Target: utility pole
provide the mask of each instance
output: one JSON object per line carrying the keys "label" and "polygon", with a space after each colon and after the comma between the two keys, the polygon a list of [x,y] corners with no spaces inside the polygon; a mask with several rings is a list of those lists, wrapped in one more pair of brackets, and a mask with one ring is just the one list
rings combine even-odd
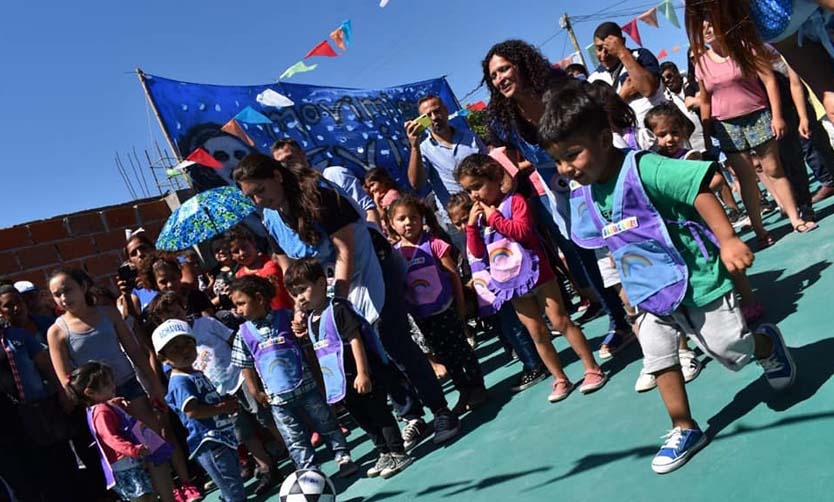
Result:
{"label": "utility pole", "polygon": [[578,52],[581,61],[584,67],[588,68],[585,58],[584,50],[580,46],[575,35],[568,15],[566,11],[560,19],[560,26],[564,29],[566,29],[569,37],[576,52]]}

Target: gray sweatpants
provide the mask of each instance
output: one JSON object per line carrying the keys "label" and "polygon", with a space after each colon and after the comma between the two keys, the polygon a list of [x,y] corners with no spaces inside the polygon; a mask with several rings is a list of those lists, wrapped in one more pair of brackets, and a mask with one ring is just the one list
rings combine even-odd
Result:
{"label": "gray sweatpants", "polygon": [[645,311],[637,320],[639,331],[639,341],[644,357],[643,364],[645,373],[655,373],[679,364],[678,348],[680,333],[691,338],[703,352],[733,371],[738,371],[753,359],[754,341],[752,333],[748,329],[734,295],[732,292],[702,307],[689,307],[681,306],[669,316],[659,316]]}

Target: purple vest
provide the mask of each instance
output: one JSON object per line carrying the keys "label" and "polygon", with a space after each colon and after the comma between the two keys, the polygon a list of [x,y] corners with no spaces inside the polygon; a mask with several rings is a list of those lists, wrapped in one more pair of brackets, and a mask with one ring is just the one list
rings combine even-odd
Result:
{"label": "purple vest", "polygon": [[[434,255],[430,247],[429,234],[423,231],[418,245],[413,248],[413,255],[408,262],[407,277],[407,289],[405,293],[405,298],[409,308],[409,312],[415,317],[421,319],[429,317],[445,310],[450,304],[453,298],[453,292],[450,279],[439,261]],[[402,247],[399,242],[395,247],[402,253]]]}
{"label": "purple vest", "polygon": [[[345,376],[344,363],[344,352],[343,341],[333,313],[333,304],[345,300],[333,299],[321,316],[318,330],[312,330],[312,316],[308,316],[308,330],[321,370],[325,386],[326,399],[329,405],[341,401],[345,396],[348,383]],[[374,352],[385,364],[389,360],[373,327],[358,313],[357,314],[363,321],[360,330],[366,352]]]}
{"label": "purple vest", "polygon": [[272,310],[273,322],[271,335],[266,339],[262,339],[255,325],[250,321],[243,323],[239,329],[242,342],[246,345],[253,357],[256,369],[267,391],[273,394],[281,394],[295,390],[303,381],[303,359],[301,350],[295,336],[290,327],[292,312],[288,310]]}
{"label": "purple vest", "polygon": [[[527,294],[535,287],[539,277],[539,260],[537,255],[532,251],[525,248],[520,244],[499,233],[496,229],[486,226],[484,230],[484,241],[486,246],[487,260],[492,287],[496,297],[502,303]],[[498,209],[506,219],[512,219],[511,198],[509,194],[500,204]]]}
{"label": "purple vest", "polygon": [[[156,465],[161,465],[169,460],[173,452],[173,446],[161,437],[157,433],[140,421],[118,407],[105,403],[103,404],[120,416],[120,434],[134,444],[144,445],[151,453],[144,459]],[[99,438],[93,425],[92,414],[92,408],[86,408],[86,414],[88,426],[95,441],[99,452],[102,468],[105,476],[106,486],[109,489],[115,486],[115,479],[112,468],[106,457]]]}
{"label": "purple vest", "polygon": [[637,165],[639,157],[649,153],[628,151],[617,180],[613,196],[613,207],[610,222],[604,219],[593,199],[591,188],[587,186],[576,187],[571,193],[572,240],[581,247],[588,248],[608,247],[611,252],[627,295],[631,303],[646,311],[659,315],[668,315],[677,309],[685,295],[688,287],[688,269],[682,257],[669,236],[667,224],[686,225],[701,245],[703,254],[708,252],[698,236],[699,232],[714,241],[714,236],[700,224],[690,221],[676,222],[664,220],[648,197],[639,176]]}

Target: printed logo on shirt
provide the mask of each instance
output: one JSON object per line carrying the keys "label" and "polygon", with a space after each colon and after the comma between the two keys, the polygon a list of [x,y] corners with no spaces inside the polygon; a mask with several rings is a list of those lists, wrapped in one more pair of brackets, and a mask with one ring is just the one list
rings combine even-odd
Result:
{"label": "printed logo on shirt", "polygon": [[267,348],[273,345],[278,345],[283,344],[285,343],[285,339],[283,336],[279,336],[275,338],[262,341],[260,344],[262,348]]}
{"label": "printed logo on shirt", "polygon": [[602,235],[605,240],[613,236],[638,227],[638,221],[636,217],[629,217],[629,218],[604,226],[602,230]]}
{"label": "printed logo on shirt", "polygon": [[313,346],[314,350],[318,350],[329,346],[329,340],[325,339],[324,339],[313,344]]}

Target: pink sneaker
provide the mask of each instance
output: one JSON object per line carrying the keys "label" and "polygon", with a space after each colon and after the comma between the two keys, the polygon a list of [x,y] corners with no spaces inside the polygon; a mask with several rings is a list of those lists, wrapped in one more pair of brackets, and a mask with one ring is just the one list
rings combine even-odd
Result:
{"label": "pink sneaker", "polygon": [[574,385],[569,381],[565,379],[558,379],[553,381],[553,391],[549,394],[548,399],[549,402],[554,403],[562,400],[566,398],[574,389]]}
{"label": "pink sneaker", "polygon": [[310,439],[311,445],[315,448],[321,445],[323,441],[321,435],[317,432],[313,432]]}
{"label": "pink sneaker", "polygon": [[197,487],[191,484],[184,484],[181,488],[182,497],[185,502],[197,502],[202,501],[204,497],[200,492]]}
{"label": "pink sneaker", "polygon": [[173,494],[175,502],[186,502],[186,500],[182,491],[179,487],[174,487]]}
{"label": "pink sneaker", "polygon": [[586,394],[593,392],[603,387],[607,383],[608,378],[602,370],[590,370],[585,372],[584,379],[582,384],[579,389],[581,393]]}
{"label": "pink sneaker", "polygon": [[351,431],[351,430],[347,428],[347,427],[340,423],[339,426],[340,431],[343,435],[343,436],[347,437],[350,435]]}

